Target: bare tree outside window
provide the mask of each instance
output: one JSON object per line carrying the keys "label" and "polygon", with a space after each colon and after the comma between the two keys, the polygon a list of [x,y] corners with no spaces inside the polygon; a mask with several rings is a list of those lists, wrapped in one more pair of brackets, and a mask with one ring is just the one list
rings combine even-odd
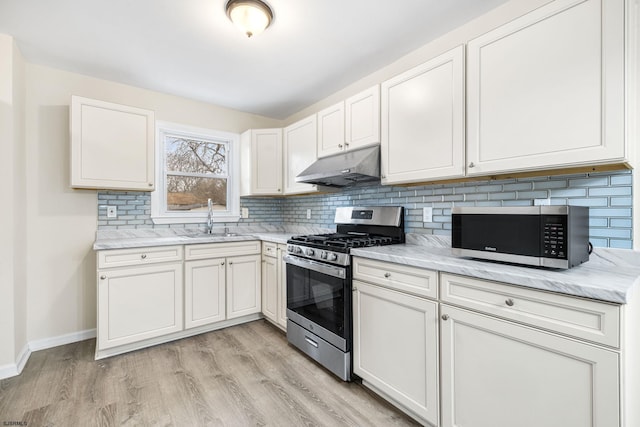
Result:
{"label": "bare tree outside window", "polygon": [[165,139],[166,181],[166,189],[167,211],[192,211],[207,210],[207,201],[210,197],[214,204],[214,210],[227,210],[228,152],[228,143],[223,141],[214,141],[189,138],[182,136],[166,134]]}

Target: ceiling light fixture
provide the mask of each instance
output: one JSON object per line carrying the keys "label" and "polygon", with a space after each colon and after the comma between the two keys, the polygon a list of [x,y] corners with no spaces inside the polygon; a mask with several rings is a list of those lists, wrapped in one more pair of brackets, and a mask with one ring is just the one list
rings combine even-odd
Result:
{"label": "ceiling light fixture", "polygon": [[249,37],[259,34],[265,30],[270,24],[273,18],[273,14],[269,6],[260,0],[230,0],[226,6],[226,13],[230,20]]}

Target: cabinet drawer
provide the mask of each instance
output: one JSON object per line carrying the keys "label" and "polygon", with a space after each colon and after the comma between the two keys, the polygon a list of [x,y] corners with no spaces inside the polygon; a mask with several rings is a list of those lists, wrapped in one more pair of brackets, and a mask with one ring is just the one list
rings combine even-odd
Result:
{"label": "cabinet drawer", "polygon": [[265,256],[273,257],[277,257],[277,249],[278,245],[276,243],[268,242],[262,242],[262,255]]}
{"label": "cabinet drawer", "polygon": [[235,242],[214,243],[190,245],[185,246],[185,260],[192,260],[241,255],[258,254],[261,252],[261,241],[237,241]]}
{"label": "cabinet drawer", "polygon": [[441,285],[440,300],[446,302],[478,311],[594,342],[614,347],[619,347],[620,313],[619,305],[584,299],[473,278],[442,273],[440,279]]}
{"label": "cabinet drawer", "polygon": [[182,246],[162,246],[158,247],[153,247],[126,249],[110,250],[98,251],[98,269],[117,267],[134,266],[165,262],[182,261],[183,257],[183,250]]}
{"label": "cabinet drawer", "polygon": [[438,277],[437,272],[429,270],[408,266],[363,258],[353,257],[353,278],[397,290],[421,296],[433,298],[437,298],[437,291]]}

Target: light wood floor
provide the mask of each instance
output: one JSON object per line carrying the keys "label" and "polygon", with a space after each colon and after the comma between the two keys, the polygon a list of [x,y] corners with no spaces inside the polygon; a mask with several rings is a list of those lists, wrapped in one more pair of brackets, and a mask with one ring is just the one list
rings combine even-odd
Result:
{"label": "light wood floor", "polygon": [[13,421],[26,422],[28,427],[53,426],[344,426],[404,426],[416,424],[402,413],[372,395],[358,384],[342,382],[288,345],[284,334],[265,321],[261,320],[94,362],[94,339],[32,353],[22,375],[0,381],[0,424]]}

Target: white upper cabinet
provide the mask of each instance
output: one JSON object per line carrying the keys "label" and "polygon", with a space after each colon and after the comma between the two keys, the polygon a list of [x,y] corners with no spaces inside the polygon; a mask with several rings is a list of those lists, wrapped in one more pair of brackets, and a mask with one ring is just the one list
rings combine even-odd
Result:
{"label": "white upper cabinet", "polygon": [[345,100],[345,115],[346,113],[345,125],[346,137],[345,135],[346,149],[354,149],[369,145],[380,143],[380,85],[376,85]]}
{"label": "white upper cabinet", "polygon": [[146,110],[72,95],[70,120],[71,136],[71,187],[76,188],[127,190],[150,191],[154,190],[154,173],[155,131],[154,112]]}
{"label": "white upper cabinet", "polygon": [[284,190],[285,194],[295,194],[317,192],[317,187],[311,184],[299,183],[295,181],[295,177],[317,160],[316,150],[317,148],[317,122],[315,114],[283,129],[284,153]]}
{"label": "white upper cabinet", "polygon": [[376,144],[380,142],[380,95],[379,84],[370,88],[351,97],[344,101],[327,108],[317,113],[318,127],[318,136],[317,153],[318,157],[328,156],[339,152]]}
{"label": "white upper cabinet", "polygon": [[381,167],[383,184],[407,183],[458,177],[464,176],[464,46],[459,46],[449,51],[389,80],[382,83],[381,130]]}
{"label": "white upper cabinet", "polygon": [[345,146],[345,105],[343,101],[317,113],[318,129],[317,153],[318,157],[322,157],[337,153],[344,150]]}
{"label": "white upper cabinet", "polygon": [[260,195],[281,195],[283,187],[283,160],[282,137],[282,129],[254,129],[244,132],[241,136],[241,196]]}
{"label": "white upper cabinet", "polygon": [[625,25],[623,0],[556,0],[471,41],[468,45],[467,174],[472,175],[622,162],[627,160],[624,129],[624,67]]}

